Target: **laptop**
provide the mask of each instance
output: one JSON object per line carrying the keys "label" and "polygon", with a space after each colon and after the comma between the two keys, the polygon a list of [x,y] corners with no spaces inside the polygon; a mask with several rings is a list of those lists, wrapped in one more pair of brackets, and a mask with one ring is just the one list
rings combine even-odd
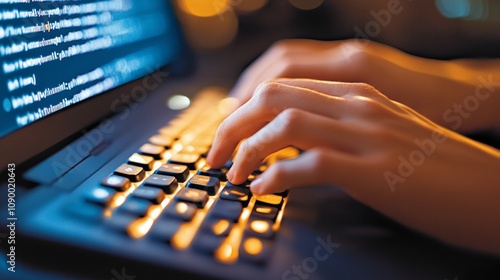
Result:
{"label": "laptop", "polygon": [[[0,279],[375,279],[498,279],[498,259],[447,245],[403,227],[355,201],[335,186],[313,186],[265,196],[255,196],[249,191],[248,183],[275,161],[301,155],[291,147],[272,155],[241,185],[232,185],[225,176],[232,163],[217,169],[209,167],[204,159],[218,124],[231,112],[231,100],[227,98],[227,90],[219,84],[206,83],[205,72],[193,71],[196,59],[186,42],[171,3],[163,0],[59,1],[28,1],[4,0],[0,3],[0,102],[0,158],[1,180]],[[204,68],[213,71],[230,65],[221,64]]]}

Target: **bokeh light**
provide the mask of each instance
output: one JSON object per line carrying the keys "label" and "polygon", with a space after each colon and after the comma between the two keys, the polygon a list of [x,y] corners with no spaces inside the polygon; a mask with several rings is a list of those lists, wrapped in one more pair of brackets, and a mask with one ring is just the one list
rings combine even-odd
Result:
{"label": "bokeh light", "polygon": [[291,4],[295,7],[302,10],[312,10],[320,6],[324,1],[325,0],[288,0],[290,3]]}
{"label": "bokeh light", "polygon": [[214,49],[224,47],[233,41],[237,34],[238,28],[238,18],[232,9],[227,9],[220,14],[208,17],[202,17],[189,13],[181,13],[180,17],[187,35],[188,39],[192,45],[200,49]]}
{"label": "bokeh light", "polygon": [[211,17],[220,14],[224,13],[228,8],[229,4],[228,0],[177,0],[178,6],[185,12],[189,14],[201,17]]}

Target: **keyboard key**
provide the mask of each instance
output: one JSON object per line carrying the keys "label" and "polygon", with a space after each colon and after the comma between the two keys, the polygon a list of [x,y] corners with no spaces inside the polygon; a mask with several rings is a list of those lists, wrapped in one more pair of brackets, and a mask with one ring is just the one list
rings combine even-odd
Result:
{"label": "keyboard key", "polygon": [[277,208],[280,208],[282,204],[283,200],[283,197],[277,195],[269,194],[267,195],[260,195],[262,196],[257,195],[255,196],[256,198],[256,205],[273,206]]}
{"label": "keyboard key", "polygon": [[108,206],[116,193],[116,191],[112,189],[106,188],[98,187],[91,190],[87,193],[85,195],[85,200],[91,203],[99,205],[104,207]]}
{"label": "keyboard key", "polygon": [[229,233],[233,225],[233,222],[226,219],[214,218],[209,218],[204,221],[202,225],[202,229],[207,233],[218,236],[227,236]]}
{"label": "keyboard key", "polygon": [[143,186],[141,186],[135,190],[132,194],[132,196],[141,199],[147,200],[154,204],[160,204],[163,199],[165,195],[165,194],[162,189],[158,188]]}
{"label": "keyboard key", "polygon": [[226,184],[226,187],[229,186],[233,187],[234,186],[246,188],[249,188],[249,183],[251,183],[247,181],[241,184],[234,184],[228,181]]}
{"label": "keyboard key", "polygon": [[165,126],[158,131],[162,136],[171,138],[175,140],[179,138],[178,137],[182,129],[181,127],[167,126]]}
{"label": "keyboard key", "polygon": [[177,180],[179,182],[185,182],[189,175],[189,171],[188,167],[184,165],[172,164],[165,164],[161,166],[160,166],[156,173],[165,175],[174,176]]}
{"label": "keyboard key", "polygon": [[199,146],[187,145],[179,152],[186,153],[192,153],[201,155],[202,157],[207,155],[209,150],[209,146]]}
{"label": "keyboard key", "polygon": [[163,215],[179,219],[180,220],[187,221],[191,221],[193,217],[196,213],[197,209],[196,205],[190,203],[178,201],[179,202],[173,201],[166,209]]}
{"label": "keyboard key", "polygon": [[154,158],[150,156],[138,154],[139,153],[134,153],[133,155],[129,157],[128,162],[128,164],[135,165],[141,167],[145,170],[148,171],[152,170],[154,163]]}
{"label": "keyboard key", "polygon": [[145,176],[145,172],[143,168],[141,167],[136,166],[127,164],[123,164],[113,172],[117,175],[125,177],[129,179],[129,180],[133,182],[137,182],[143,180]]}
{"label": "keyboard key", "polygon": [[278,212],[279,212],[277,208],[273,206],[260,205],[256,205],[253,210],[250,217],[252,218],[259,219],[266,219],[274,221],[276,219]]}
{"label": "keyboard key", "polygon": [[218,248],[221,244],[223,240],[223,237],[218,236],[211,234],[200,232],[195,238],[193,242],[193,248],[199,252],[211,255],[213,255]]}
{"label": "keyboard key", "polygon": [[172,156],[168,161],[168,163],[178,164],[187,166],[190,170],[194,170],[196,169],[196,165],[199,159],[200,159],[200,155],[198,154],[184,153],[177,153]]}
{"label": "keyboard key", "polygon": [[269,220],[255,219],[248,221],[246,232],[250,235],[255,236],[266,239],[273,237],[274,233],[274,232],[272,228],[273,222]]}
{"label": "keyboard key", "polygon": [[203,175],[206,176],[215,177],[224,182],[228,180],[224,171],[220,169],[213,169],[208,166],[206,166],[197,171],[198,176],[199,175]]}
{"label": "keyboard key", "polygon": [[145,217],[148,212],[149,208],[152,204],[149,201],[141,199],[136,199],[132,197],[132,198],[127,199],[122,205],[118,207],[117,211],[118,211],[134,215],[138,217]]}
{"label": "keyboard key", "polygon": [[178,220],[168,219],[158,219],[154,225],[153,225],[148,234],[150,237],[163,242],[170,243],[173,237],[177,232],[181,226],[182,222]]}
{"label": "keyboard key", "polygon": [[253,263],[259,265],[263,265],[269,262],[272,251],[272,243],[268,240],[264,240],[254,237],[246,237],[242,242],[240,249],[240,255],[242,260]]}
{"label": "keyboard key", "polygon": [[208,200],[208,195],[206,191],[196,189],[188,188],[182,188],[178,193],[175,198],[176,200],[194,203],[198,208],[203,208],[207,202]]}
{"label": "keyboard key", "polygon": [[155,145],[148,143],[144,144],[139,148],[139,153],[145,155],[150,156],[157,160],[163,158],[163,154],[165,150],[165,148],[161,146]]}
{"label": "keyboard key", "polygon": [[187,188],[191,188],[198,189],[206,191],[209,195],[215,195],[218,191],[220,186],[220,182],[217,178],[213,177],[206,176],[200,175],[194,175],[188,182],[186,186]]}
{"label": "keyboard key", "polygon": [[238,201],[245,207],[247,206],[251,196],[252,195],[249,188],[245,187],[230,185],[226,185],[226,186],[222,191],[220,195],[221,199],[236,201]]}
{"label": "keyboard key", "polygon": [[154,174],[150,176],[144,181],[144,185],[152,187],[154,187],[162,189],[165,193],[170,194],[171,194],[177,189],[178,185],[177,179],[174,177],[166,175],[162,175]]}
{"label": "keyboard key", "polygon": [[165,148],[170,148],[175,140],[174,137],[173,137],[166,135],[161,134],[157,134],[149,138],[149,142],[154,145],[159,146],[161,146]]}
{"label": "keyboard key", "polygon": [[111,218],[107,219],[105,223],[106,223],[106,225],[114,229],[115,230],[125,233],[127,232],[129,226],[138,218],[137,216],[126,213],[120,212],[114,212]]}
{"label": "keyboard key", "polygon": [[215,202],[210,211],[210,216],[213,217],[225,218],[231,221],[237,222],[241,213],[243,208],[242,204],[236,201],[223,200],[221,199]]}
{"label": "keyboard key", "polygon": [[125,191],[130,188],[131,184],[130,180],[127,178],[120,176],[114,175],[110,175],[103,179],[104,180],[100,183],[104,186],[112,188],[119,191]]}

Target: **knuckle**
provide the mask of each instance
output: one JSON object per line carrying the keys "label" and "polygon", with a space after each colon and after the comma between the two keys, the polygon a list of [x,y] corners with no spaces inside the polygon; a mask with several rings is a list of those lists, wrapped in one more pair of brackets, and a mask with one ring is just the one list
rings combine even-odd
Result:
{"label": "knuckle", "polygon": [[270,51],[273,52],[274,55],[285,55],[291,51],[296,45],[296,41],[292,39],[286,39],[284,40],[280,40],[272,44],[271,48],[270,46]]}
{"label": "knuckle", "polygon": [[229,119],[225,118],[219,125],[219,126],[216,131],[215,136],[218,139],[225,139],[226,134],[229,129]]}
{"label": "knuckle", "polygon": [[268,172],[268,175],[272,175],[267,177],[270,178],[276,182],[278,182],[282,181],[283,178],[286,178],[287,174],[284,163],[282,162],[276,162],[272,164],[266,172]]}
{"label": "knuckle", "polygon": [[261,83],[255,93],[253,99],[259,106],[265,106],[271,104],[271,103],[275,97],[276,94],[280,92],[283,86],[283,85],[274,81],[268,81]]}
{"label": "knuckle", "polygon": [[250,161],[255,159],[257,155],[257,151],[256,149],[249,139],[242,141],[239,146],[238,151],[246,161]]}
{"label": "knuckle", "polygon": [[385,113],[386,109],[384,105],[374,99],[363,96],[357,96],[355,97],[350,99],[350,102],[353,108],[358,115],[368,117],[379,117],[383,114]]}
{"label": "knuckle", "polygon": [[367,96],[371,96],[376,92],[377,92],[376,88],[371,85],[372,84],[361,82],[357,83],[352,84],[356,87],[356,90],[361,94]]}
{"label": "knuckle", "polygon": [[282,112],[278,115],[277,119],[279,120],[279,127],[281,127],[284,133],[289,134],[294,131],[294,130],[299,123],[300,123],[303,118],[304,113],[300,110],[295,108],[287,108]]}
{"label": "knuckle", "polygon": [[314,149],[309,152],[309,155],[311,159],[310,166],[311,169],[314,170],[319,173],[323,173],[325,171],[325,167],[329,165],[328,164],[329,160],[327,155],[329,151],[325,148],[319,147]]}

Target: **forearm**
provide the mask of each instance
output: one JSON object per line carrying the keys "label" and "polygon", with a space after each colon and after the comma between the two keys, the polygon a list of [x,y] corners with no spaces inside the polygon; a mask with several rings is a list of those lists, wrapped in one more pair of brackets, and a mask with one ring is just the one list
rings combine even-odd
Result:
{"label": "forearm", "polygon": [[[476,151],[471,150],[467,153],[449,152],[445,142],[436,147],[436,158],[438,153],[444,152],[449,156],[456,154],[455,158],[451,158],[445,162],[430,162],[431,155],[419,166],[406,154],[401,156],[408,162],[399,161],[399,165],[389,171],[403,179],[390,188],[384,189],[365,188],[361,190],[354,190],[350,187],[345,188],[357,199],[401,223],[439,239],[452,244],[496,254],[500,254],[500,224],[497,219],[500,209],[500,151],[489,148],[478,143]],[[450,162],[468,162],[468,166],[459,169],[449,166]],[[412,168],[414,172],[408,174]],[[370,181],[365,183],[370,186]]]}

